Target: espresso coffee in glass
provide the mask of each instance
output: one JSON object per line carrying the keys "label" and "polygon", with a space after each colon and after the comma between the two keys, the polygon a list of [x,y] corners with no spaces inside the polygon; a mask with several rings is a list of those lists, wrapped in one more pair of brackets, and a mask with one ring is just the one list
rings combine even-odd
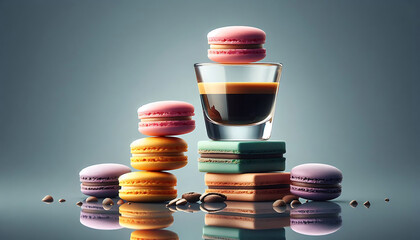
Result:
{"label": "espresso coffee in glass", "polygon": [[205,118],[206,126],[208,137],[214,140],[265,140],[270,137],[276,99],[281,71],[281,65],[270,63],[234,64],[227,64],[205,63],[195,65],[199,91]]}

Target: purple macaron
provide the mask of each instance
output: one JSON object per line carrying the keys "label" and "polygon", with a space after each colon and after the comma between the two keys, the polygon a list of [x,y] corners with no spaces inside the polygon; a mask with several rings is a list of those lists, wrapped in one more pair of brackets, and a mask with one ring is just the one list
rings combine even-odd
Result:
{"label": "purple macaron", "polygon": [[291,209],[290,216],[290,225],[292,230],[298,233],[306,235],[317,236],[327,235],[333,233],[337,231],[341,228],[342,224],[342,220],[340,215],[341,211],[341,207],[337,204],[332,202],[318,202],[314,201],[316,202],[311,202],[301,205],[296,208]]}
{"label": "purple macaron", "polygon": [[99,164],[90,166],[85,168],[80,171],[81,191],[84,195],[99,197],[109,197],[118,196],[119,186],[118,178],[123,174],[131,172],[131,168],[121,164],[107,163],[105,164]]}
{"label": "purple macaron", "polygon": [[290,175],[291,181],[290,188],[290,192],[295,195],[305,199],[321,201],[335,199],[341,195],[341,190],[342,172],[338,169],[330,165],[325,164],[313,163],[304,164],[294,167],[291,171]]}

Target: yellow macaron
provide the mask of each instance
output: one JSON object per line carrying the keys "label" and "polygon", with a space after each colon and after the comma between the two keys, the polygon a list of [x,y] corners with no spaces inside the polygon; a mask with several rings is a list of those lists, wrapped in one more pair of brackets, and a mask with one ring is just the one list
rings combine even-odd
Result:
{"label": "yellow macaron", "polygon": [[140,170],[155,171],[171,170],[178,169],[184,167],[187,163],[187,157],[183,153],[187,151],[188,147],[187,143],[182,139],[174,137],[147,137],[149,138],[144,138],[133,141],[130,145],[132,155],[131,160],[131,165],[132,167]]}
{"label": "yellow macaron", "polygon": [[177,180],[173,174],[165,172],[130,172],[119,177],[119,184],[121,188],[119,191],[119,197],[125,200],[135,202],[162,202],[170,200],[176,198],[177,194],[177,190],[173,188],[176,186]]}
{"label": "yellow macaron", "polygon": [[120,212],[119,221],[120,225],[126,228],[143,230],[156,229],[160,229],[168,227],[175,221],[170,210],[166,208],[164,204],[148,203],[125,203],[119,207],[119,214]]}

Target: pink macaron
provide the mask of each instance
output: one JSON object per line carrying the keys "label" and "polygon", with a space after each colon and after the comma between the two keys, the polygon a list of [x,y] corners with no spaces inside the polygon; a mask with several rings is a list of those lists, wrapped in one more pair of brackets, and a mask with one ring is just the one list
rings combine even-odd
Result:
{"label": "pink macaron", "polygon": [[216,29],[209,32],[207,36],[210,47],[208,51],[208,56],[210,60],[221,63],[246,63],[255,62],[264,59],[266,55],[266,49],[262,47],[265,42],[266,36],[265,32],[258,28],[245,26],[229,26]]}
{"label": "pink macaron", "polygon": [[165,136],[185,134],[191,132],[195,129],[195,121],[190,118],[194,115],[194,106],[188,103],[180,101],[160,101],[151,103],[141,106],[138,110],[138,118],[141,120],[138,129],[140,133],[150,136]]}

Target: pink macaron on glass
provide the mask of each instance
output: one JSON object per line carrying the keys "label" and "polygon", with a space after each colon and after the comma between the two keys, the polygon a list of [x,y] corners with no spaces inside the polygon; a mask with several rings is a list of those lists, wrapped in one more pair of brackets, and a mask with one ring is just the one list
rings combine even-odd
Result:
{"label": "pink macaron on glass", "polygon": [[140,133],[150,136],[166,136],[186,134],[192,132],[195,128],[195,121],[190,118],[194,115],[194,107],[190,103],[179,101],[160,101],[151,103],[141,106],[138,110],[138,117],[141,121],[139,123],[138,129]]}

